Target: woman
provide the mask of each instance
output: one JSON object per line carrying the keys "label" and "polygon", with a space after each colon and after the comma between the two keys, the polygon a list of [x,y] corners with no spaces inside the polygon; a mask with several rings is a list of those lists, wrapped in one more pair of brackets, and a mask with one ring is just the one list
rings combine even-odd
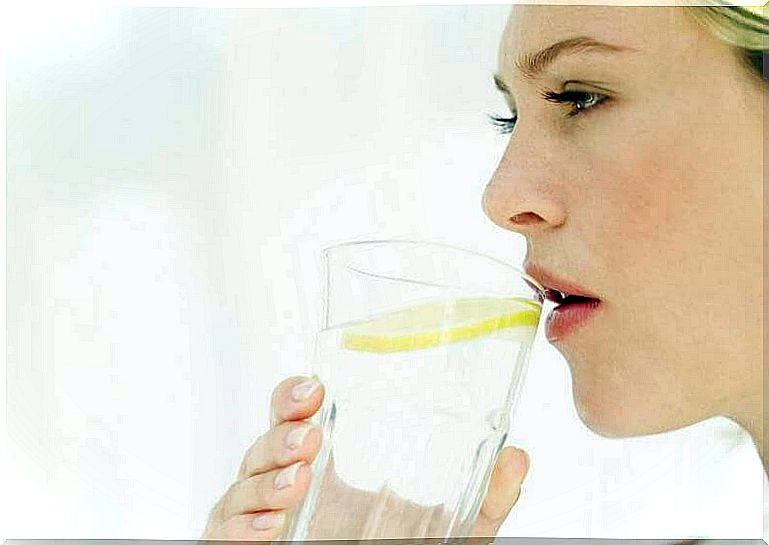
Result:
{"label": "woman", "polygon": [[[567,334],[549,336],[570,366],[577,413],[590,430],[607,437],[625,437],[674,430],[717,415],[730,417],[750,433],[766,467],[762,421],[762,181],[763,104],[769,97],[769,83],[762,78],[761,52],[768,49],[769,22],[758,9],[702,7],[523,6],[514,7],[502,37],[495,81],[510,107],[511,117],[494,120],[510,137],[507,149],[483,196],[484,213],[502,228],[524,235],[527,241],[526,270],[546,287],[581,292],[600,300],[588,320]],[[320,450],[320,432],[302,421],[315,413],[323,402],[323,385],[294,376],[279,384],[272,395],[272,427],[246,451],[237,480],[211,511],[204,539],[270,540],[280,536],[286,510],[302,500],[311,479],[308,464]],[[508,446],[500,455],[474,530],[476,536],[494,536],[518,498],[529,464],[526,453]]]}

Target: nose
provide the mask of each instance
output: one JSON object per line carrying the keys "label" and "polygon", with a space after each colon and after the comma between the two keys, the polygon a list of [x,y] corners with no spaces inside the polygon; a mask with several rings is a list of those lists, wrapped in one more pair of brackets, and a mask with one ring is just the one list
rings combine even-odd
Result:
{"label": "nose", "polygon": [[525,235],[534,235],[562,225],[566,219],[565,207],[562,201],[563,196],[557,194],[558,187],[555,161],[548,161],[543,149],[520,143],[513,134],[504,153],[483,194],[482,205],[485,214],[496,224],[505,229]]}

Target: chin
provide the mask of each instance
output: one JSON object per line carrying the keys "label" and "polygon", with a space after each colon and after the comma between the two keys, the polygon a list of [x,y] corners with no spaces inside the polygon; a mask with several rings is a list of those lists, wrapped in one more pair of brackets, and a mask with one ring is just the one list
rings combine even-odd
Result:
{"label": "chin", "polygon": [[617,353],[605,354],[605,345],[595,342],[577,344],[573,342],[561,353],[569,366],[573,401],[577,415],[585,427],[600,437],[612,439],[628,438],[663,433],[684,427],[693,422],[673,401],[675,392],[661,391],[655,381],[644,381],[642,377],[635,377],[625,369],[620,369],[610,362],[633,360],[627,354]]}
{"label": "chin", "polygon": [[581,421],[590,431],[603,438],[614,439],[636,437],[670,432],[689,426],[706,418],[684,418],[680,415],[665,415],[658,410],[660,403],[651,401],[633,405],[631,396],[618,396],[600,401],[598,396],[587,394],[586,398],[574,388],[574,395],[575,406],[578,417]]}
{"label": "chin", "polygon": [[576,412],[582,423],[591,431],[600,437],[613,439],[634,437],[660,433],[674,429],[679,426],[666,426],[657,420],[658,413],[646,411],[656,405],[652,403],[644,403],[642,407],[634,406],[631,396],[614,394],[601,396],[594,392],[583,392],[574,386],[573,393]]}
{"label": "chin", "polygon": [[604,438],[621,438],[632,437],[636,435],[643,435],[643,433],[633,433],[625,426],[613,419],[606,418],[586,410],[582,404],[576,402],[576,411],[579,418],[585,427],[597,435]]}
{"label": "chin", "polygon": [[614,425],[605,421],[596,419],[586,415],[584,412],[577,409],[577,413],[582,423],[592,432],[602,438],[613,439],[626,438],[646,435],[651,432],[640,429],[636,429],[632,430],[624,426]]}

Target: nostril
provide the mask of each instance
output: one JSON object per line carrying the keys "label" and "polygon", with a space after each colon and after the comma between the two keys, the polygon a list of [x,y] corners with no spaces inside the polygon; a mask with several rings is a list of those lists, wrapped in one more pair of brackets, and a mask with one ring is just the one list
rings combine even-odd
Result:
{"label": "nostril", "polygon": [[524,213],[520,213],[510,217],[510,222],[514,224],[521,225],[538,222],[540,217],[536,214],[529,212]]}

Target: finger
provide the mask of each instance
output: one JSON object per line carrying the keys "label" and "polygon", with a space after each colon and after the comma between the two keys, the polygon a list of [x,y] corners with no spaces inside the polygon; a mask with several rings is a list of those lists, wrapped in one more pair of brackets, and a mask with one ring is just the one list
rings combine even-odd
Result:
{"label": "finger", "polygon": [[311,479],[310,468],[305,461],[300,461],[287,467],[254,476],[234,483],[221,500],[220,509],[217,519],[223,521],[233,516],[267,510],[284,509],[296,505],[305,495]]}
{"label": "finger", "polygon": [[321,405],[324,395],[324,389],[318,380],[312,377],[294,376],[284,380],[274,389],[271,397],[270,414],[271,428],[285,421],[306,419],[315,414]]}
{"label": "finger", "polygon": [[472,535],[477,536],[494,536],[519,498],[523,481],[529,469],[529,462],[528,455],[522,450],[507,446],[500,454],[494,468],[490,481],[487,493],[483,503]]}
{"label": "finger", "polygon": [[226,520],[215,529],[206,533],[202,538],[206,540],[267,541],[271,541],[278,537],[286,525],[287,517],[285,511],[265,511],[258,513],[251,513],[232,517]]}
{"label": "finger", "polygon": [[320,428],[309,422],[301,421],[299,422],[285,422],[263,434],[247,449],[238,472],[238,480],[246,479],[260,473],[266,472],[280,467],[284,467],[301,460],[311,463],[319,451],[322,439]]}

